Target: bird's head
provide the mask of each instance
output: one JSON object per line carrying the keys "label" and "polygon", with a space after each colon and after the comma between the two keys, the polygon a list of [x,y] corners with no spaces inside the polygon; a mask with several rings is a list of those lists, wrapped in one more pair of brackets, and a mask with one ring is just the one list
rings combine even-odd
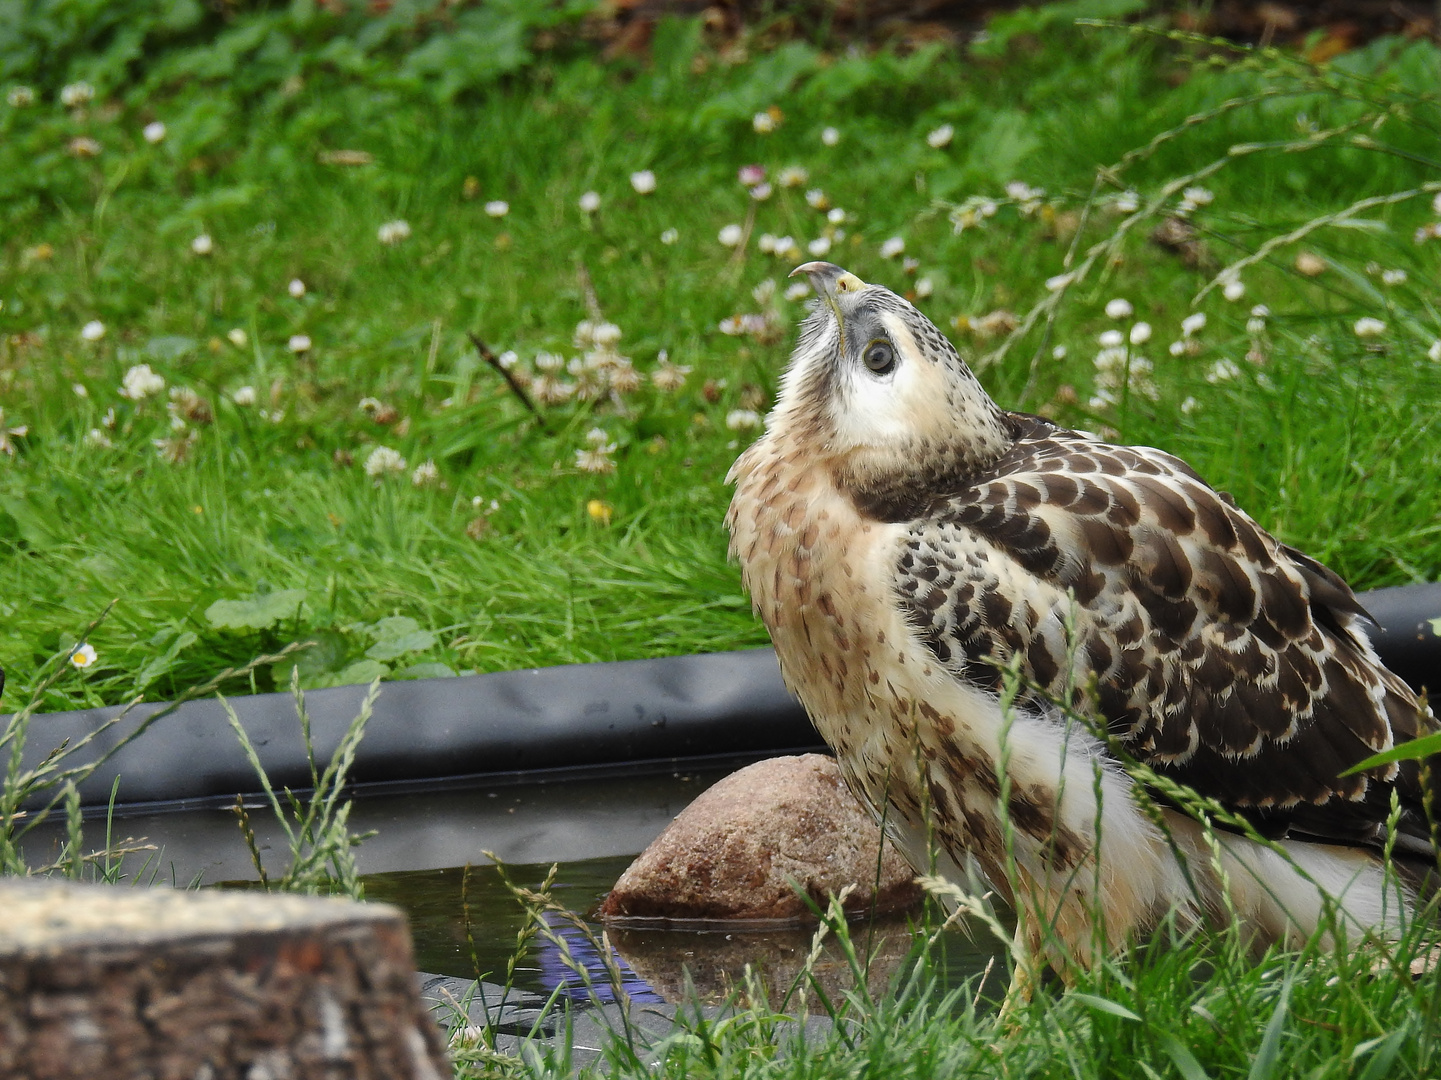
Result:
{"label": "bird's head", "polygon": [[910,303],[884,287],[864,284],[858,277],[830,263],[810,262],[792,273],[807,275],[820,301],[804,324],[768,425],[771,434],[793,438],[829,464],[837,481],[865,511],[881,516],[899,512],[1000,456],[1012,442],[1011,427],[944,335]]}

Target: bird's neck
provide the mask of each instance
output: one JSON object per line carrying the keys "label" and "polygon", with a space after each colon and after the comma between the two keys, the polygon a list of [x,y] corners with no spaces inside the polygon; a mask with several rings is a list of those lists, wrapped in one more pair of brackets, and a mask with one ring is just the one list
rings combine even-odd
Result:
{"label": "bird's neck", "polygon": [[853,450],[832,465],[835,485],[847,494],[861,515],[874,521],[895,522],[911,520],[923,514],[931,505],[962,490],[972,479],[994,465],[1015,444],[1015,432],[1004,413],[992,407],[948,431],[919,434],[908,446]]}
{"label": "bird's neck", "polygon": [[[875,574],[870,562],[881,556],[887,529],[861,516],[847,496],[834,485],[831,469],[820,466],[806,445],[771,432],[750,448],[737,461],[728,478],[737,486],[726,521],[732,535],[731,553],[740,562],[743,579],[756,611],[769,629],[789,685],[800,695],[817,722],[854,713],[868,659],[874,647],[874,635],[889,623],[878,592],[864,583]],[[821,731],[833,744],[844,732]]]}

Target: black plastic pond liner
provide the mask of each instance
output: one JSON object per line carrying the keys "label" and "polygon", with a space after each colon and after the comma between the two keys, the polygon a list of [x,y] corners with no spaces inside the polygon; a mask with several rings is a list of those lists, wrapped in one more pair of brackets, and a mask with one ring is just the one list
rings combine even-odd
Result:
{"label": "black plastic pond liner", "polygon": [[[613,766],[627,762],[817,749],[820,740],[802,709],[783,687],[773,650],[759,650],[544,668],[384,684],[350,774],[356,783],[379,783],[590,766]],[[185,705],[118,753],[79,787],[82,805],[105,805],[118,775],[118,803],[189,799],[258,791],[260,787],[218,700],[198,700]],[[312,784],[293,701],[288,692],[228,698],[275,787],[307,788]],[[360,708],[368,687],[360,685],[308,691],[305,696],[317,758],[326,762]],[[33,765],[66,738],[74,743],[123,710],[112,707],[35,716],[30,726],[26,765]],[[162,705],[146,703],[97,741],[92,760]]]}
{"label": "black plastic pond liner", "polygon": [[[535,669],[385,684],[356,758],[351,778],[357,783],[380,784],[585,767],[618,767],[625,763],[731,755],[757,757],[819,748],[819,739],[804,712],[783,686],[772,649]],[[190,702],[112,758],[79,787],[82,804],[105,805],[118,775],[120,804],[202,799],[257,791],[259,786],[218,701]],[[1441,584],[1375,590],[1360,597],[1382,628],[1372,636],[1385,662],[1417,689],[1441,686]],[[229,698],[273,784],[300,789],[311,784],[292,698],[280,693]],[[306,696],[317,757],[327,761],[367,694],[364,685],[309,691]],[[30,728],[26,765],[33,765],[65,739],[75,742],[121,711],[116,707],[35,716]],[[103,737],[110,746],[161,704],[144,704]]]}

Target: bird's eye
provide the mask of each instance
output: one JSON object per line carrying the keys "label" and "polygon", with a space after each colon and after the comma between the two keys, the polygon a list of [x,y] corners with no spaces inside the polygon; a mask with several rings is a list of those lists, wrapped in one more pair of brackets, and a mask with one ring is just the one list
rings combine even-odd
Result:
{"label": "bird's eye", "polygon": [[863,361],[869,370],[876,374],[885,374],[894,369],[896,362],[895,350],[891,344],[880,339],[869,344],[862,354]]}

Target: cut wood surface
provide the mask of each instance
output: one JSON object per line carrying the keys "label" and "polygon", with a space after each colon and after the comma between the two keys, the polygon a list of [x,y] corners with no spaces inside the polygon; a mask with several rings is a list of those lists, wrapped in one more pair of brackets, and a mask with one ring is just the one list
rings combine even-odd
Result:
{"label": "cut wood surface", "polygon": [[259,893],[104,887],[46,880],[0,879],[0,1075],[10,1080],[78,1078],[181,1080],[306,1080],[310,1078],[403,1078],[437,1080],[450,1074],[439,1032],[418,1003],[409,931],[400,910],[387,905]]}

